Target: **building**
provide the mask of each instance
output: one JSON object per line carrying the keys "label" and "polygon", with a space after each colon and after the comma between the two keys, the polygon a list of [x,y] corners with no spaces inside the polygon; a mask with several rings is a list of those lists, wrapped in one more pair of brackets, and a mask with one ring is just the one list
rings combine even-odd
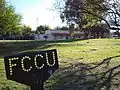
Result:
{"label": "building", "polygon": [[74,31],[72,35],[72,37],[69,31],[67,30],[48,30],[44,33],[46,34],[35,34],[34,39],[37,40],[49,40],[47,41],[52,40],[67,40],[71,38],[78,39],[79,38],[80,39],[84,39],[84,32],[78,31]]}

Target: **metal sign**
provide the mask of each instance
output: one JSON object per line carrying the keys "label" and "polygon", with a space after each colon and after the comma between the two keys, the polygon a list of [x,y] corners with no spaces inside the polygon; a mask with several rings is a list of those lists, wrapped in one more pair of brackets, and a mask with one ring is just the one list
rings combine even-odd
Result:
{"label": "metal sign", "polygon": [[20,83],[31,86],[40,85],[44,83],[42,82],[45,82],[59,66],[58,63],[57,53],[56,49],[52,50],[43,51],[35,52],[29,52],[13,55],[9,56],[5,56],[4,58],[5,64],[6,73],[7,79],[19,82]]}

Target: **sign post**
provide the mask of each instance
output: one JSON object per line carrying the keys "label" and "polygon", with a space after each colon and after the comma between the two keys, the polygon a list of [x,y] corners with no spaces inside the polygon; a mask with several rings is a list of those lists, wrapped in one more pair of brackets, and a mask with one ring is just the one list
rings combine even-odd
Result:
{"label": "sign post", "polygon": [[40,85],[34,85],[30,86],[31,90],[44,90],[44,87],[43,83]]}
{"label": "sign post", "polygon": [[7,79],[15,81],[23,84],[28,85],[31,87],[31,90],[44,90],[44,83],[52,74],[57,68],[58,70],[59,65],[58,64],[57,52],[56,49],[52,49],[54,50],[50,50],[35,52],[27,52],[19,54],[18,54],[7,56],[4,57],[5,67]]}

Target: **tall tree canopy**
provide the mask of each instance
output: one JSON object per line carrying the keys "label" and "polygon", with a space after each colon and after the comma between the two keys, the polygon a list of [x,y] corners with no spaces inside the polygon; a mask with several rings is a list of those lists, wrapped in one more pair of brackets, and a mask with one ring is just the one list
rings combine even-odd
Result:
{"label": "tall tree canopy", "polygon": [[[59,9],[59,10],[61,14],[60,16],[63,21],[65,21],[66,20],[68,24],[75,24],[79,26],[80,27],[85,27],[85,28],[87,27],[96,25],[102,22],[102,23],[106,23],[109,28],[114,30],[118,30],[120,29],[119,25],[120,27],[120,1],[118,0],[61,0],[63,1],[59,0],[57,1],[57,8],[55,9]],[[63,5],[59,4],[62,2]]]}
{"label": "tall tree canopy", "polygon": [[36,28],[36,33],[44,34],[46,30],[52,29],[47,25],[41,25]]}
{"label": "tall tree canopy", "polygon": [[21,27],[21,33],[23,36],[27,34],[31,33],[32,28],[29,26],[24,25],[22,26]]}
{"label": "tall tree canopy", "polygon": [[60,27],[58,26],[53,29],[60,30],[68,30],[70,29],[66,26],[64,26]]}
{"label": "tall tree canopy", "polygon": [[20,29],[21,19],[22,19],[21,15],[16,13],[14,7],[10,4],[8,3],[4,0],[0,0],[0,35],[4,36],[8,36],[18,34],[19,31],[20,33]]}

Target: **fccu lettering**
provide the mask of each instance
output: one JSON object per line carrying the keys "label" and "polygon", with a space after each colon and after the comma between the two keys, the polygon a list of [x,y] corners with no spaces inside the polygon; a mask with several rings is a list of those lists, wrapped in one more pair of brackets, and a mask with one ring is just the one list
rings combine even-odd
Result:
{"label": "fccu lettering", "polygon": [[[17,57],[13,57],[8,59],[9,61],[9,67],[11,77],[13,74],[13,68],[17,66],[17,65],[18,64],[13,61],[20,60],[21,60],[21,65],[22,69],[24,72],[28,72],[31,71],[32,67],[33,69],[33,66],[29,66],[29,68],[26,68],[24,62],[26,60],[31,60],[31,57],[29,56],[24,56],[21,58]],[[38,61],[39,62],[37,59],[43,60],[43,58],[46,58],[46,62],[49,67],[50,67],[54,66],[56,61],[55,60],[55,54],[56,53],[52,52],[52,58],[53,56],[52,60],[53,59],[52,63],[50,63],[49,58],[49,54],[47,53],[45,53],[45,57],[41,54],[34,55],[34,64],[35,68],[40,70],[40,69],[44,68],[45,64],[43,62],[42,65],[38,65]]]}
{"label": "fccu lettering", "polygon": [[5,65],[6,75],[7,79],[15,81],[23,84],[28,85],[32,87],[35,87],[34,89],[30,89],[33,90],[40,90],[42,89],[36,89],[36,86],[39,88],[39,84],[41,86],[43,86],[43,83],[47,80],[48,80],[50,76],[54,73],[57,68],[58,70],[59,65],[58,62],[57,51],[56,49],[52,49],[52,50],[39,51],[35,51],[19,53],[13,55],[5,56],[4,57],[4,61]]}

